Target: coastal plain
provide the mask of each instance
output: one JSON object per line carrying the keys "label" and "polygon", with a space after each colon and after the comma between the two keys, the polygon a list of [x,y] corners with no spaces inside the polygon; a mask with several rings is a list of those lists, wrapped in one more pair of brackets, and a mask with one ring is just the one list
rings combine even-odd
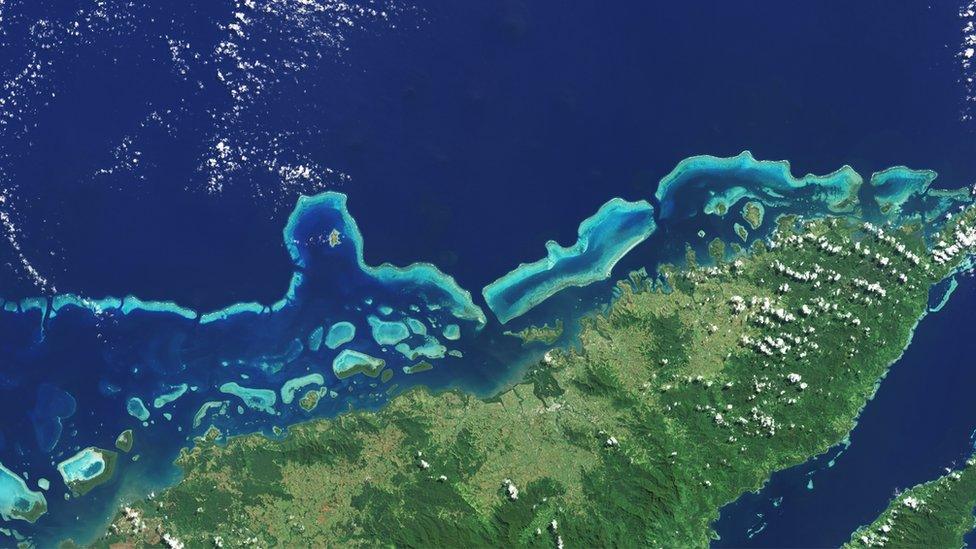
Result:
{"label": "coastal plain", "polygon": [[928,311],[930,288],[965,266],[976,242],[976,209],[948,217],[932,235],[917,221],[882,227],[844,213],[817,217],[780,216],[769,239],[700,265],[691,253],[683,264],[663,265],[654,280],[637,273],[617,285],[617,297],[607,310],[582,318],[577,347],[550,349],[517,383],[485,399],[456,390],[434,393],[420,386],[397,396],[378,411],[358,411],[293,426],[281,441],[253,435],[224,438],[214,429],[178,457],[185,479],[154,499],[134,502],[118,515],[98,545],[152,546],[168,537],[190,545],[362,545],[449,546],[471,545],[700,547],[708,545],[720,509],[744,493],[759,489],[771,473],[803,462],[845,439],[889,368],[910,342],[914,326]]}

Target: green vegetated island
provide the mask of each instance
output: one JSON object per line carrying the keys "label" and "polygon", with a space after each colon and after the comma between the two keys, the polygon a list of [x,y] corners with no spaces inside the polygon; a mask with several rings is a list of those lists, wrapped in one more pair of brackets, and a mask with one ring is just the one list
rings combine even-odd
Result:
{"label": "green vegetated island", "polygon": [[516,332],[510,331],[503,332],[504,334],[518,338],[526,345],[537,343],[541,343],[547,345],[551,345],[557,341],[563,334],[563,321],[559,318],[552,327],[547,324],[540,326],[530,326]]}
{"label": "green vegetated island", "polygon": [[[359,411],[293,426],[283,441],[250,435],[225,439],[213,429],[177,458],[185,479],[153,499],[134,502],[122,510],[96,545],[153,546],[176,541],[189,547],[218,546],[578,546],[704,547],[715,536],[711,529],[721,507],[762,486],[771,473],[803,462],[845,439],[885,373],[909,343],[916,323],[927,311],[930,288],[959,269],[976,247],[976,209],[971,208],[946,220],[927,246],[922,222],[880,228],[848,213],[814,219],[780,216],[773,235],[710,265],[697,265],[692,253],[684,266],[661,266],[659,280],[636,276],[618,284],[619,296],[606,311],[583,319],[577,347],[553,349],[515,385],[485,400],[456,390],[434,394],[423,388],[410,389],[376,412]],[[877,521],[852,537],[854,545],[872,544],[881,534],[892,540],[930,539],[955,544],[972,522],[973,473],[967,469],[905,493],[920,501],[917,514],[902,496]]]}
{"label": "green vegetated island", "polygon": [[844,548],[873,547],[904,548],[937,547],[965,547],[963,537],[976,526],[973,511],[976,506],[976,458],[970,458],[962,469],[951,471],[936,480],[919,485],[901,493],[891,501],[887,509],[873,522],[854,533]]}

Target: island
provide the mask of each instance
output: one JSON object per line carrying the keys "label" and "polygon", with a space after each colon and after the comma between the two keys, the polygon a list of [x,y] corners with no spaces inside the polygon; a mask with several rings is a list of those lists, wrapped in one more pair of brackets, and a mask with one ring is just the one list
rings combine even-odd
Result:
{"label": "island", "polygon": [[75,496],[83,496],[94,488],[110,480],[114,473],[118,456],[115,452],[94,447],[90,447],[82,450],[73,456],[59,463],[57,469],[66,485]]}
{"label": "island", "polygon": [[134,435],[133,430],[127,429],[119,434],[115,442],[116,448],[125,453],[130,452],[134,444]]}
{"label": "island", "polygon": [[758,229],[762,224],[764,217],[764,208],[760,202],[753,201],[749,201],[744,204],[742,211],[742,217],[748,224],[754,230]]}
{"label": "island", "polygon": [[42,493],[30,490],[23,478],[0,464],[0,516],[4,521],[19,520],[33,523],[47,512],[47,501]]}
{"label": "island", "polygon": [[374,357],[361,352],[347,349],[338,354],[333,362],[333,371],[337,378],[344,379],[358,374],[362,374],[371,377],[378,377],[386,364],[385,360]]}
{"label": "island", "polygon": [[433,369],[433,365],[427,361],[421,361],[413,365],[403,367],[403,372],[407,374],[413,374],[428,371]]}
{"label": "island", "polygon": [[299,401],[299,405],[304,411],[309,412],[313,411],[317,406],[321,396],[320,390],[308,390]]}
{"label": "island", "polygon": [[557,341],[562,335],[564,326],[562,320],[558,319],[551,328],[547,323],[540,326],[530,326],[516,332],[510,331],[505,331],[504,334],[518,338],[523,342],[523,345],[528,345],[534,343],[541,343],[547,345],[551,345]]}
{"label": "island", "polygon": [[879,517],[870,524],[857,530],[846,545],[846,549],[870,547],[905,548],[916,547],[965,547],[963,537],[974,529],[976,522],[973,515],[976,504],[976,459],[970,457],[961,469],[950,471],[938,479],[918,485],[898,494]]}

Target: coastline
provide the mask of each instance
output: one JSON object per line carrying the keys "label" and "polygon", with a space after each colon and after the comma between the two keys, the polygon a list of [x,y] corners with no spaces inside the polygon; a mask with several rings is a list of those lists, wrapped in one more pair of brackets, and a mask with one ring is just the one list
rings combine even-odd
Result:
{"label": "coastline", "polygon": [[[361,237],[353,219],[346,209],[344,196],[337,193],[325,193],[317,199],[308,199],[291,214],[289,224],[283,232],[289,252],[295,261],[297,271],[292,275],[290,288],[283,299],[270,306],[263,306],[250,302],[241,302],[222,309],[202,314],[184,309],[172,302],[143,302],[137,298],[86,300],[68,295],[58,297],[58,307],[51,305],[52,313],[61,313],[67,323],[73,323],[78,315],[67,314],[75,309],[89,312],[91,316],[110,315],[116,310],[125,315],[139,311],[149,312],[140,322],[154,319],[152,313],[160,313],[181,325],[213,331],[205,333],[229,334],[258,320],[263,320],[277,314],[288,321],[266,334],[272,338],[281,338],[275,344],[289,341],[289,349],[295,343],[305,341],[304,334],[308,333],[311,339],[318,329],[320,336],[323,326],[321,313],[315,313],[316,319],[311,325],[304,318],[300,307],[292,307],[311,295],[314,300],[316,295],[327,295],[326,290],[335,288],[335,283],[348,273],[359,273],[366,277],[354,279],[357,284],[375,274],[378,287],[383,287],[383,283],[412,285],[421,285],[430,291],[424,298],[435,298],[426,311],[417,304],[401,299],[392,301],[375,294],[373,286],[357,290],[359,303],[346,303],[345,307],[352,307],[367,317],[370,310],[377,309],[376,318],[383,318],[395,311],[395,316],[407,322],[423,315],[436,316],[443,310],[450,312],[453,318],[468,321],[457,333],[464,337],[457,343],[458,354],[462,348],[467,356],[462,360],[455,357],[449,358],[461,364],[472,359],[480,359],[481,346],[492,345],[490,339],[502,331],[495,323],[483,331],[487,320],[479,307],[473,303],[470,293],[458,287],[453,278],[438,271],[430,264],[412,264],[401,269],[385,263],[377,267],[363,267]],[[324,408],[321,403],[312,417],[289,411],[286,416],[277,407],[277,397],[269,404],[252,411],[264,413],[264,419],[245,414],[238,405],[238,414],[246,419],[230,430],[232,436],[251,432],[280,433],[290,425],[300,424],[320,418],[333,418],[352,408],[374,410],[383,407],[391,392],[383,395],[385,387],[360,376],[353,376],[336,385],[333,381],[326,382],[331,391],[336,394],[336,389],[356,388],[362,392],[351,398],[344,395],[338,399],[326,400]],[[234,361],[224,360],[219,367],[228,369],[242,366],[251,369],[247,375],[258,375],[258,370],[283,389],[297,379],[311,379],[312,371],[295,372],[290,368],[288,374],[277,375],[292,359],[279,357],[290,356],[290,351],[282,354],[279,349],[272,353],[258,349],[258,354],[249,348],[247,358]],[[492,385],[497,390],[504,385],[518,385],[526,368],[518,365],[526,365],[543,353],[536,349],[516,350],[513,346],[508,355],[496,354],[493,358],[508,364],[505,370],[494,375],[507,377],[508,381],[500,382],[503,377],[495,377],[495,383],[483,382],[483,386]],[[587,309],[571,320],[558,346],[575,347],[576,322],[600,312]],[[434,374],[440,377],[433,385],[450,390],[461,387],[470,394],[465,377],[447,378],[450,374],[438,371]],[[206,409],[212,412],[209,422],[228,421],[233,409],[233,405]],[[819,204],[828,209],[809,217],[828,216],[836,204],[828,200],[824,203],[816,193],[807,208]],[[203,397],[203,392],[192,388],[180,402],[198,403]],[[320,357],[326,350],[309,350],[300,345],[297,357]],[[326,242],[317,239],[337,227],[343,228],[338,239],[331,238]],[[242,382],[237,384],[241,391],[262,390],[270,393],[272,389],[255,388],[253,383]],[[908,341],[902,348],[902,355],[914,336],[914,331],[924,314],[909,328]],[[374,342],[357,343],[377,349],[388,346],[374,336]],[[43,309],[37,300],[31,300],[25,314]],[[425,377],[423,381],[410,380],[404,392],[412,390],[411,385],[427,385],[426,381],[434,379]],[[189,437],[181,430],[173,436],[184,441],[179,448],[185,448]],[[433,333],[440,333],[438,326],[448,323],[444,320],[431,321]],[[320,268],[336,258],[340,261],[338,269]],[[857,420],[866,405],[862,403],[848,432],[857,427]],[[609,276],[612,265],[603,270],[595,280],[603,280]],[[621,253],[613,253],[614,263],[633,248],[632,244]],[[617,300],[617,293],[611,292],[608,309],[612,309]],[[732,158],[762,164],[749,155]],[[357,330],[361,337],[370,332],[362,324]],[[818,456],[825,454],[835,447],[836,443],[826,446]],[[873,399],[880,382],[876,380],[869,399]],[[880,379],[884,378],[897,359],[889,363]],[[806,176],[800,180],[818,180],[824,176]],[[157,395],[163,406],[172,403],[164,397]],[[584,228],[594,216],[580,223],[580,234]],[[487,377],[487,367],[476,374]],[[598,284],[599,288],[611,288],[611,284]],[[349,313],[342,313],[333,319],[345,318]],[[201,426],[209,423],[203,418],[198,418]],[[286,325],[297,322],[298,330]],[[774,163],[780,171],[786,167],[781,164]],[[330,309],[328,315],[336,314],[336,309]],[[163,419],[151,418],[149,424]],[[200,365],[201,372],[206,372],[206,366]],[[779,212],[778,219],[783,219],[784,212]],[[713,523],[720,517],[719,513],[709,524]],[[407,331],[408,336],[413,337],[414,331]],[[658,256],[655,260],[664,260],[665,256]],[[165,387],[176,385],[167,381]],[[226,381],[220,387],[230,387]],[[842,169],[834,173],[848,173]],[[547,245],[550,253],[554,247]],[[645,202],[648,211],[652,208]],[[383,383],[390,379],[384,376]],[[573,248],[559,248],[565,251]],[[799,188],[812,185],[808,183]]]}

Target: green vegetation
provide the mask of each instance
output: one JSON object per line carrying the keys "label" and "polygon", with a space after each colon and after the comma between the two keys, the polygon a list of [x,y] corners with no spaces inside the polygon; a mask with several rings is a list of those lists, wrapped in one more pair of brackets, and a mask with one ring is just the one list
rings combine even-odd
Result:
{"label": "green vegetation", "polygon": [[125,453],[131,452],[134,442],[134,435],[132,429],[127,429],[119,434],[115,442],[116,448]]}
{"label": "green vegetation", "polygon": [[735,232],[740,239],[744,242],[746,242],[748,238],[748,230],[739,223],[734,223],[733,226]]}
{"label": "green vegetation", "polygon": [[726,247],[725,242],[718,238],[714,238],[709,244],[708,249],[709,257],[716,263],[723,261],[726,256]]}
{"label": "green vegetation", "polygon": [[333,370],[335,374],[340,380],[360,374],[373,378],[377,378],[385,367],[385,361],[381,359],[355,351],[347,349],[341,352],[333,361]]}
{"label": "green vegetation", "polygon": [[422,361],[411,366],[407,366],[403,367],[403,371],[407,374],[419,373],[433,369],[433,365],[427,361]]}
{"label": "green vegetation", "polygon": [[973,514],[976,503],[976,460],[970,458],[963,469],[950,472],[936,480],[918,485],[896,496],[885,511],[872,523],[856,531],[845,547],[852,549],[862,547],[915,548],[931,547],[936,548],[959,548],[964,546],[963,536],[976,526]]}
{"label": "green vegetation", "polygon": [[[118,455],[116,452],[99,448],[91,447],[82,452],[89,452],[96,457],[104,464],[99,472],[93,476],[81,478],[65,478],[66,485],[75,497],[79,497],[84,495],[96,487],[107,482],[113,477],[117,463]],[[61,466],[66,462],[62,462],[58,468],[64,478],[65,473]]]}
{"label": "green vegetation", "polygon": [[19,519],[30,523],[34,523],[47,512],[47,503],[45,500],[35,501],[22,500],[18,500],[17,505],[10,510],[10,517],[14,519]]}
{"label": "green vegetation", "polygon": [[505,331],[504,334],[522,339],[523,345],[528,345],[534,343],[541,343],[547,345],[551,345],[557,341],[562,335],[564,328],[563,321],[560,319],[555,322],[553,328],[546,324],[539,327],[535,326],[530,326],[518,332]]}
{"label": "green vegetation", "polygon": [[660,284],[637,275],[618,285],[620,295],[607,312],[583,320],[578,348],[551,351],[515,385],[485,401],[457,391],[434,394],[420,387],[401,394],[378,412],[357,411],[292,427],[283,441],[250,434],[221,442],[208,436],[178,458],[186,478],[153,501],[141,501],[119,516],[99,545],[157,543],[162,532],[191,546],[256,544],[263,546],[554,546],[705,547],[720,507],[763,484],[770,474],[824,452],[847,435],[890,364],[902,354],[917,320],[925,313],[930,285],[944,279],[976,242],[972,211],[953,217],[937,250],[927,250],[918,226],[882,230],[844,217],[807,221],[781,217],[772,242],[755,244],[747,256],[698,267],[691,252],[686,266],[663,266]]}
{"label": "green vegetation", "polygon": [[764,208],[761,203],[753,201],[749,201],[744,204],[742,211],[742,217],[750,226],[754,230],[758,229],[762,224],[764,216]]}
{"label": "green vegetation", "polygon": [[319,390],[308,390],[299,402],[299,406],[308,413],[315,409],[321,397]]}

